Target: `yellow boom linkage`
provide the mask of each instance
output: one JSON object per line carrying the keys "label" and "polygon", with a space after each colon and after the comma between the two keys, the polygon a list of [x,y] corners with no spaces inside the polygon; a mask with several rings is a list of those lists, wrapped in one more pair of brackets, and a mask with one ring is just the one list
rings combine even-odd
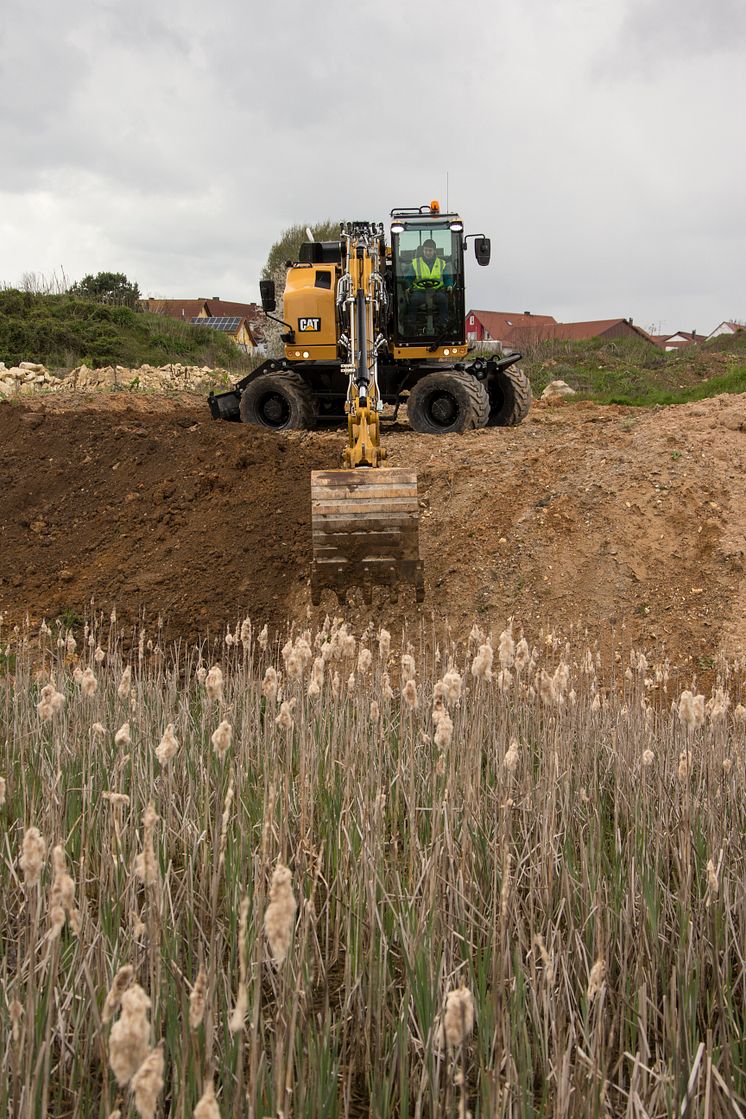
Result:
{"label": "yellow boom linkage", "polygon": [[341,602],[349,589],[361,588],[366,602],[371,602],[373,585],[386,586],[394,599],[401,583],[414,584],[417,601],[424,599],[423,567],[419,557],[417,480],[414,471],[381,467],[387,456],[380,442],[380,416],[382,408],[377,375],[378,353],[386,341],[380,327],[385,309],[386,293],[382,273],[386,258],[382,228],[368,223],[348,223],[342,230],[344,270],[337,286],[337,303],[341,322],[347,323],[346,343],[350,360],[343,367],[349,378],[346,409],[348,420],[348,444],[343,453],[344,469],[311,472],[313,552],[311,594],[313,603],[319,605],[323,589],[335,590]]}

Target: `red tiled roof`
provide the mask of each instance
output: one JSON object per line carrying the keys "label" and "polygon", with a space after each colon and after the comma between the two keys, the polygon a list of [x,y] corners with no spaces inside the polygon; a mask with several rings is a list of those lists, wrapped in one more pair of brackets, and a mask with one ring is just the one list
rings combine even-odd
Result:
{"label": "red tiled roof", "polygon": [[216,317],[221,316],[246,318],[250,322],[260,319],[260,310],[255,303],[244,303],[219,299],[206,299],[202,301],[207,305],[209,314]]}
{"label": "red tiled roof", "polygon": [[652,341],[651,336],[641,328],[623,318],[618,318],[610,320],[601,320],[582,322],[558,323],[551,336],[556,340],[577,341],[602,336],[610,330],[623,324],[646,340]]}
{"label": "red tiled roof", "polygon": [[144,308],[151,313],[167,315],[190,322],[192,318],[199,317],[206,309],[204,300],[155,299],[142,300]]}
{"label": "red tiled roof", "polygon": [[524,333],[524,337],[529,335],[534,338],[542,338],[550,336],[546,333],[546,327],[557,322],[553,316],[521,313],[474,310],[469,310],[468,315],[474,315],[479,320],[490,337],[495,340],[505,340],[510,332],[519,326]]}

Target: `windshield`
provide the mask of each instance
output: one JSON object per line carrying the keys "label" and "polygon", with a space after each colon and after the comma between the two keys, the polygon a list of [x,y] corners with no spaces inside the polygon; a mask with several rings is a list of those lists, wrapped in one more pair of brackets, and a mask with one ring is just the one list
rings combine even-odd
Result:
{"label": "windshield", "polygon": [[461,233],[452,231],[446,222],[439,226],[428,223],[421,225],[408,224],[406,229],[393,237],[393,246],[397,333],[399,340],[407,342],[458,341],[462,339],[464,327],[463,288],[463,265]]}

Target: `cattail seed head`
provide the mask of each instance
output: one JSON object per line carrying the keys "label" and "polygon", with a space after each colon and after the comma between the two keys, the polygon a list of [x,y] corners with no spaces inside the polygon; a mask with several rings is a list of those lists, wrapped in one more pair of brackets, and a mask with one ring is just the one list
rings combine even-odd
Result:
{"label": "cattail seed head", "polygon": [[205,1010],[207,990],[207,974],[203,963],[201,964],[193,987],[189,996],[189,1023],[191,1031],[197,1030],[202,1022]]}
{"label": "cattail seed head", "polygon": [[214,1083],[211,1079],[205,1086],[203,1093],[193,1111],[193,1119],[221,1119],[219,1110],[215,1095]]}
{"label": "cattail seed head", "polygon": [[512,775],[515,771],[517,767],[519,759],[519,753],[517,740],[513,739],[510,743],[509,747],[503,759],[503,763],[508,772]]}
{"label": "cattail seed head", "polygon": [[390,632],[383,628],[379,632],[378,636],[379,654],[381,661],[385,664],[388,660],[390,654],[391,638]]}
{"label": "cattail seed head", "polygon": [[132,984],[123,991],[120,998],[121,1008],[120,1016],[112,1027],[109,1042],[109,1064],[120,1087],[125,1086],[141,1066],[148,1056],[150,1036],[150,1024],[148,1018],[148,1011],[152,1002],[139,984]]}
{"label": "cattail seed head", "polygon": [[284,729],[289,732],[294,727],[294,720],[292,715],[296,702],[295,698],[288,700],[284,700],[281,704],[280,711],[275,720],[276,725]]}
{"label": "cattail seed head", "polygon": [[377,722],[380,717],[380,708],[378,703],[374,698],[370,704],[370,718],[373,723]]}
{"label": "cattail seed head", "polygon": [[357,668],[358,674],[365,676],[370,670],[372,662],[372,654],[370,649],[364,646],[359,649]]}
{"label": "cattail seed head", "polygon": [[415,710],[418,705],[417,687],[413,679],[409,678],[406,682],[402,691],[402,695],[410,710]]}
{"label": "cattail seed head", "polygon": [[515,655],[515,645],[512,634],[509,629],[505,629],[500,635],[498,647],[498,658],[502,669],[508,669],[513,666]]}
{"label": "cattail seed head", "polygon": [[81,691],[84,696],[89,697],[95,694],[98,686],[97,678],[89,666],[82,674],[81,683]]}
{"label": "cattail seed head", "polygon": [[709,858],[706,869],[707,874],[708,890],[711,898],[717,898],[719,889],[718,875],[714,861]]}
{"label": "cattail seed head", "polygon": [[115,975],[103,1006],[102,1015],[102,1021],[106,1022],[110,1020],[119,1008],[123,994],[131,984],[134,974],[134,968],[130,965],[125,965],[118,969]]}
{"label": "cattail seed head", "polygon": [[451,744],[453,733],[453,722],[448,712],[444,709],[440,715],[437,724],[434,736],[434,744],[441,750],[447,749]]}
{"label": "cattail seed head", "polygon": [[4,777],[0,777],[0,807],[4,805],[6,800],[6,780]]}
{"label": "cattail seed head", "polygon": [[59,936],[67,915],[73,931],[77,932],[79,927],[79,915],[75,907],[75,885],[72,878],[67,872],[63,847],[57,844],[52,853],[54,875],[49,898],[50,936],[53,938]]}
{"label": "cattail seed head", "polygon": [[20,860],[20,866],[23,871],[26,886],[31,887],[38,884],[46,856],[47,847],[46,842],[37,828],[32,826],[25,832]]}
{"label": "cattail seed head", "polygon": [[590,973],[587,991],[587,998],[591,1003],[604,988],[606,976],[606,964],[604,958],[598,958],[593,965]]}
{"label": "cattail seed head", "polygon": [[290,870],[282,864],[278,864],[273,873],[269,894],[270,900],[264,916],[264,927],[272,958],[276,967],[281,966],[287,955],[292,937],[297,907],[292,887],[292,878]]}
{"label": "cattail seed head", "polygon": [[155,751],[159,763],[163,766],[175,755],[179,747],[179,743],[174,734],[174,723],[168,723],[161,740]]}
{"label": "cattail seed head", "polygon": [[649,748],[646,748],[642,755],[642,763],[645,768],[649,767],[652,765],[655,756],[653,751]]}
{"label": "cattail seed head", "polygon": [[211,736],[211,742],[215,752],[222,761],[232,744],[233,729],[230,723],[224,719],[220,723]]}
{"label": "cattail seed head", "polygon": [[447,995],[443,1020],[443,1031],[449,1048],[455,1049],[467,1042],[471,1035],[474,1023],[474,1001],[470,990],[463,985],[457,989],[450,991]]}
{"label": "cattail seed head", "polygon": [[533,936],[533,942],[539,952],[545,970],[544,975],[547,985],[551,987],[554,980],[554,971],[550,955],[546,947],[543,935],[538,933]]}
{"label": "cattail seed head", "polygon": [[451,705],[458,704],[461,698],[462,690],[462,676],[453,668],[449,668],[447,672],[444,674],[442,682],[446,689],[446,696],[447,702]]}
{"label": "cattail seed head", "polygon": [[222,702],[224,681],[222,671],[219,665],[215,665],[210,668],[204,682],[209,701]]}
{"label": "cattail seed head", "polygon": [[154,831],[156,822],[159,818],[152,803],[148,803],[143,816],[143,851],[136,856],[134,869],[136,877],[145,885],[149,887],[157,885],[159,876],[158,867],[154,846]]}
{"label": "cattail seed head", "polygon": [[124,701],[128,698],[131,686],[131,668],[128,664],[124,669],[118,686],[117,693],[119,699]]}
{"label": "cattail seed head", "polygon": [[262,694],[268,702],[273,703],[276,701],[279,684],[277,671],[274,667],[270,666],[266,669],[262,684]]}
{"label": "cattail seed head", "polygon": [[63,710],[64,704],[64,697],[63,693],[57,691],[53,681],[41,688],[40,701],[37,705],[37,712],[43,721],[50,721]]}
{"label": "cattail seed head", "polygon": [[117,747],[126,749],[131,744],[130,729],[129,722],[125,722],[115,734],[114,742]]}
{"label": "cattail seed head", "polygon": [[681,783],[685,783],[687,782],[691,772],[691,753],[687,750],[682,750],[679,756],[678,769],[678,778]]}
{"label": "cattail seed head", "polygon": [[406,653],[401,656],[401,675],[402,687],[415,678],[415,663],[413,655]]}
{"label": "cattail seed head", "polygon": [[158,1098],[163,1088],[164,1057],[163,1049],[160,1045],[149,1053],[132,1078],[131,1083],[131,1089],[134,1095],[135,1107],[141,1119],[154,1119],[157,1105]]}
{"label": "cattail seed head", "polygon": [[471,673],[474,678],[490,681],[492,677],[493,650],[489,643],[484,643],[479,646],[479,650],[473,660],[471,667]]}

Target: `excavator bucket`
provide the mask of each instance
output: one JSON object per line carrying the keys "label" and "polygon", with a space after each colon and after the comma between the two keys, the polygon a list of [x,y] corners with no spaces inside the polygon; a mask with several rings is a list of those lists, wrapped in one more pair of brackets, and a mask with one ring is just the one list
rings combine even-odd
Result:
{"label": "excavator bucket", "polygon": [[422,562],[419,557],[417,479],[413,470],[387,468],[358,468],[320,471],[313,471],[311,477],[313,556],[311,578],[311,597],[314,605],[319,605],[322,591],[330,588],[343,602],[348,589],[361,588],[366,602],[371,602],[373,586],[388,587],[394,599],[401,584],[414,584],[417,602],[424,600],[424,579]]}

